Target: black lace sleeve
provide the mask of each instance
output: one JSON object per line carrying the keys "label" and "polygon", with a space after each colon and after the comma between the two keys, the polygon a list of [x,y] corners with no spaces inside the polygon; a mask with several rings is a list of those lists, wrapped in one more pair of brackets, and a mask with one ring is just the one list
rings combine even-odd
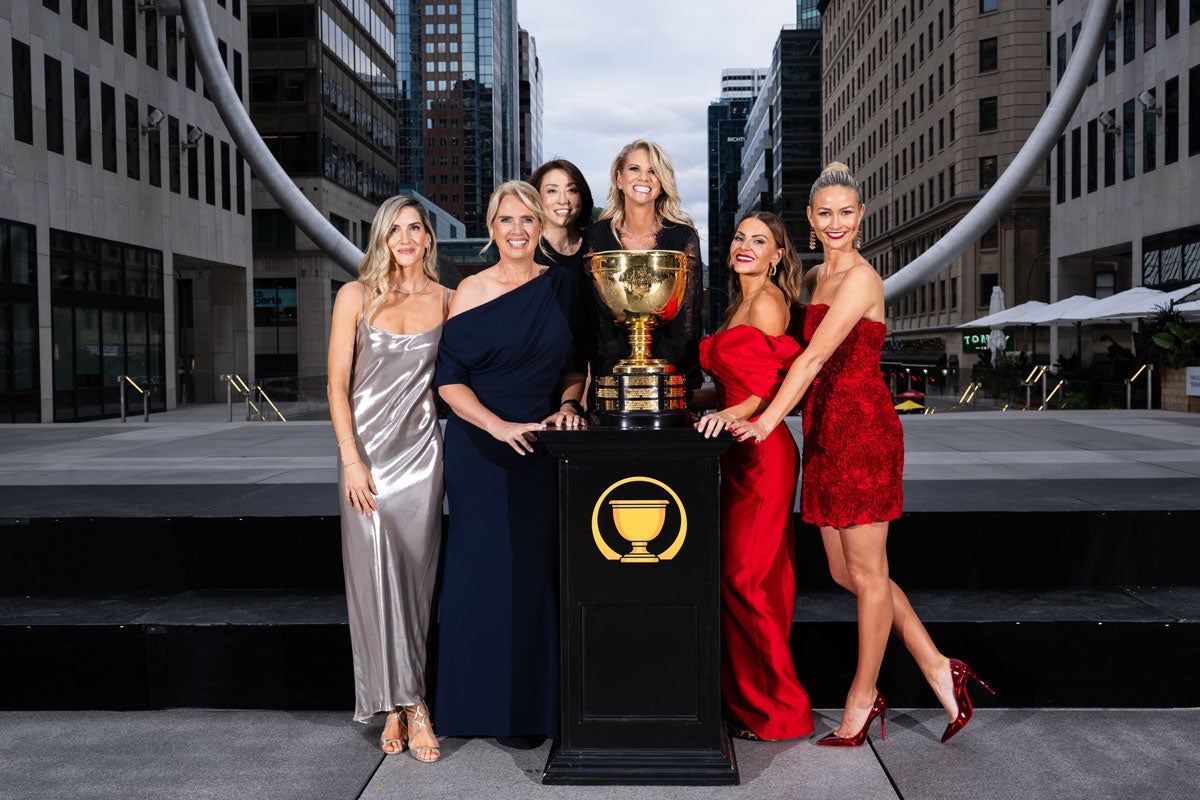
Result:
{"label": "black lace sleeve", "polygon": [[690,226],[667,224],[660,233],[658,244],[659,248],[685,252],[688,256],[688,285],[681,309],[675,318],[655,331],[652,348],[655,356],[670,361],[685,378],[688,391],[698,389],[704,380],[699,358],[699,345],[701,328],[702,286],[703,264],[700,253],[699,234]]}

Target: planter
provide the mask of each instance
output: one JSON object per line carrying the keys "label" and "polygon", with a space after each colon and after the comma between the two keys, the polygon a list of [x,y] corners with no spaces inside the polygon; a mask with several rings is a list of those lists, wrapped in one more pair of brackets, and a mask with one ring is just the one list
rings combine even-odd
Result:
{"label": "planter", "polygon": [[1196,413],[1200,413],[1200,397],[1191,397],[1187,396],[1186,368],[1179,368],[1175,369],[1165,368],[1161,372],[1161,408],[1165,410]]}

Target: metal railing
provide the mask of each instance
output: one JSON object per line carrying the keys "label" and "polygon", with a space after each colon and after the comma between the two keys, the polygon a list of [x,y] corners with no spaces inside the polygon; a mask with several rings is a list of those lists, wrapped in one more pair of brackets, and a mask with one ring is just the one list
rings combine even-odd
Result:
{"label": "metal railing", "polygon": [[1147,363],[1143,363],[1131,377],[1125,380],[1126,398],[1126,410],[1132,410],[1132,389],[1133,383],[1144,371],[1146,374],[1146,406],[1147,410],[1152,410],[1153,388],[1152,380],[1153,376],[1153,366]]}
{"label": "metal railing", "polygon": [[127,422],[127,386],[131,386],[141,394],[143,407],[143,420],[149,423],[150,405],[150,380],[144,379],[145,387],[140,385],[127,375],[123,375],[118,378],[120,405],[120,416],[122,424]]}
{"label": "metal railing", "polygon": [[[234,404],[233,396],[235,391],[243,398],[246,404],[246,420],[269,421],[265,408],[269,406],[277,421],[286,422],[286,418],[282,413],[262,386],[257,384],[253,387],[249,386],[238,374],[225,374],[220,377],[227,385],[227,395],[228,421],[232,422],[234,418],[233,408]],[[264,405],[260,406],[254,402],[256,396]]]}

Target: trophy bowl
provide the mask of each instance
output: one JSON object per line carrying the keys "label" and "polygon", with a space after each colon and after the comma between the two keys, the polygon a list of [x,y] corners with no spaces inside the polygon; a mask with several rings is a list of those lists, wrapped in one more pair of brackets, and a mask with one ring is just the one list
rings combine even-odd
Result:
{"label": "trophy bowl", "polygon": [[628,334],[631,355],[615,363],[610,372],[594,376],[594,407],[602,424],[623,427],[681,427],[687,424],[685,378],[668,361],[651,357],[653,330],[658,323],[671,320],[679,313],[688,289],[688,257],[686,253],[666,250],[618,250],[593,253],[589,257],[589,270],[597,298],[611,312],[616,323],[624,325]]}

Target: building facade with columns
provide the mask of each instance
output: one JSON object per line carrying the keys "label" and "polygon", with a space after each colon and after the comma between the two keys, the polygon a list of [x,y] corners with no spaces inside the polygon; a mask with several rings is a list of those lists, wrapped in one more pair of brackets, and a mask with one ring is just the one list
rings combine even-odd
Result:
{"label": "building facade with columns", "polygon": [[[1050,293],[1055,300],[1077,295],[1103,297],[1136,286],[1168,290],[1200,282],[1200,206],[1187,200],[1190,187],[1200,186],[1200,4],[1171,0],[1157,3],[1120,0],[1092,79],[1055,150],[1051,177],[1052,219]],[[1066,0],[1051,6],[1054,83],[1061,78],[1074,47],[1088,3],[1083,0]],[[1085,357],[1106,349],[1098,337],[1107,335],[1128,346],[1131,326],[1091,326],[1091,335],[1081,340]],[[1066,356],[1075,351],[1078,339],[1072,332],[1055,330],[1055,351]]]}
{"label": "building facade with columns", "polygon": [[[1047,105],[1050,80],[1047,46],[1050,12],[1043,0],[984,1],[976,3],[827,0],[821,6],[825,34],[823,127],[824,161],[845,161],[862,184],[867,211],[862,228],[862,253],[884,277],[898,271],[940,238],[975,205],[1015,156]],[[1049,236],[1049,177],[1043,169],[990,231],[941,273],[888,308],[888,359],[900,364],[946,368],[969,367],[977,357],[957,326],[986,314],[994,286],[1003,289],[1007,305],[1048,298]],[[1033,342],[1017,342],[1018,349],[1033,350]]]}
{"label": "building facade with columns", "polygon": [[[153,4],[42,1],[0,5],[0,304],[0,422],[77,421],[118,415],[121,383],[126,376],[149,391],[153,410],[216,392],[222,374],[238,373],[250,380],[253,372],[249,170],[207,96],[179,17],[159,13]],[[239,0],[207,4],[226,67],[245,98],[247,71],[246,6]]]}

